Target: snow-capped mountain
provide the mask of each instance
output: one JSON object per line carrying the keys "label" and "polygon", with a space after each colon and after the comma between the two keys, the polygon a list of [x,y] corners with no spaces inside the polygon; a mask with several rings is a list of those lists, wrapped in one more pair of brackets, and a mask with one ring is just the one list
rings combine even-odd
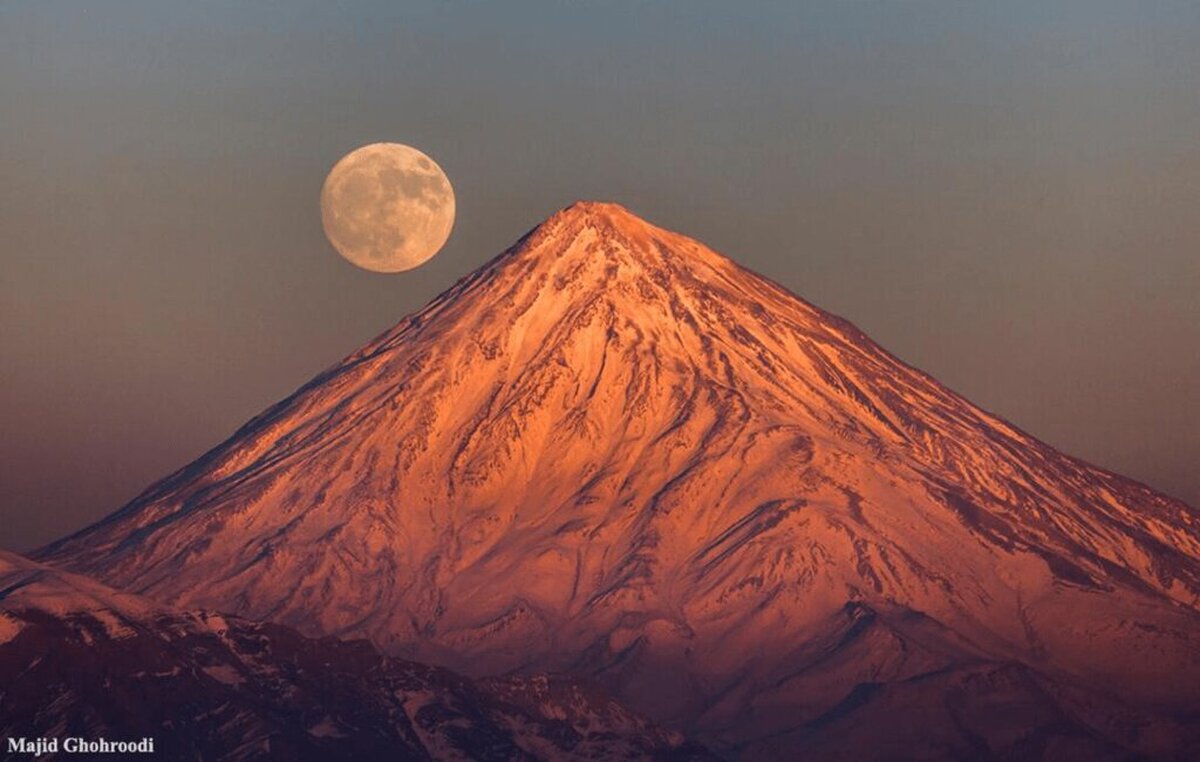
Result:
{"label": "snow-capped mountain", "polygon": [[1172,751],[1194,742],[1200,696],[1200,513],[1149,488],[1059,453],[896,359],[852,326],[686,237],[652,226],[615,204],[579,203],[556,214],[494,260],[106,520],[43,551],[39,558],[176,606],[214,608],[290,625],[309,635],[366,636],[388,653],[450,666],[475,676],[546,670],[595,676],[623,701],[729,752],[756,758],[813,750],[870,758],[873,738],[892,739],[879,755],[920,747],[933,756],[1075,753],[1088,757]]}
{"label": "snow-capped mountain", "polygon": [[618,705],[595,688],[567,678],[541,675],[476,683],[446,670],[382,656],[367,642],[304,638],[290,628],[204,612],[181,612],[0,551],[0,735],[9,738],[78,738],[114,741],[153,739],[158,758],[220,760],[566,760],[707,760],[712,756]]}

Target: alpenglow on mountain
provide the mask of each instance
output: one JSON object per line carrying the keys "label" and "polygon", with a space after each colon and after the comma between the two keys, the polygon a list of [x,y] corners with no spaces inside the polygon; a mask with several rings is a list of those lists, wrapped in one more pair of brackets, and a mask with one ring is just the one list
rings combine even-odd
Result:
{"label": "alpenglow on mountain", "polygon": [[387,653],[442,665],[476,676],[549,671],[595,677],[624,702],[728,755],[749,759],[875,757],[1103,759],[1196,750],[1200,684],[1200,514],[1180,502],[1054,450],[891,356],[852,326],[684,236],[652,226],[615,204],[579,203],[556,214],[504,253],[109,518],[40,552],[40,559],[178,607],[212,609],[290,625],[309,635],[366,636]]}

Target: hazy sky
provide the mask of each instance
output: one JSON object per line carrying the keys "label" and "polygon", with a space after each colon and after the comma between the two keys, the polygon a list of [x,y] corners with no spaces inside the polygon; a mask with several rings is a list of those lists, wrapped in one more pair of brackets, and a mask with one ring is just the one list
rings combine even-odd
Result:
{"label": "hazy sky", "polygon": [[[855,323],[900,357],[1060,448],[1200,503],[1200,2],[1038,1],[618,2],[241,2],[0,0],[0,546],[25,550],[108,513],[498,252],[556,208],[583,197],[619,201],[656,223],[687,233]],[[317,202],[324,173],[344,152],[375,140],[411,143],[437,159],[457,187],[458,223],[443,254],[419,270],[390,277],[359,271],[336,256],[322,237]]]}

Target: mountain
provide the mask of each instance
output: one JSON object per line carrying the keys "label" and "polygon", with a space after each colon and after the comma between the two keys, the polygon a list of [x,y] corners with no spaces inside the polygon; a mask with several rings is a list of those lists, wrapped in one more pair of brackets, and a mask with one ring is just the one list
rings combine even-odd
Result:
{"label": "mountain", "polygon": [[29,739],[78,737],[116,741],[154,739],[156,752],[172,759],[404,760],[455,759],[516,760],[705,760],[713,757],[613,702],[593,687],[566,678],[541,675],[476,683],[446,670],[382,656],[368,643],[306,638],[285,626],[257,623],[208,612],[180,612],[8,553],[0,553],[0,736]]}
{"label": "mountain", "polygon": [[623,701],[726,752],[750,759],[814,752],[857,759],[910,753],[932,758],[1120,756],[1195,749],[1200,683],[1200,513],[1181,502],[1056,451],[891,356],[854,327],[684,236],[655,227],[613,204],[579,203],[557,213],[495,259],[109,518],[42,551],[39,558],[173,605],[216,608],[292,626],[309,635],[366,636],[388,653],[448,666],[475,676],[551,671],[594,677]]}

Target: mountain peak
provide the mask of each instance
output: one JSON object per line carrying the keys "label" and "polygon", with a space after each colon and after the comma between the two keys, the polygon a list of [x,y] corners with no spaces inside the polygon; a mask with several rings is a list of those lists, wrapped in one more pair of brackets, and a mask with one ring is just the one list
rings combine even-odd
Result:
{"label": "mountain peak", "polygon": [[559,231],[563,229],[576,230],[585,227],[608,231],[628,236],[635,240],[644,240],[656,234],[670,234],[665,230],[657,227],[619,203],[612,202],[581,200],[561,209],[549,217],[542,225]]}
{"label": "mountain peak", "polygon": [[677,262],[694,261],[726,265],[728,260],[694,240],[654,225],[618,203],[597,201],[577,201],[553,214],[527,234],[502,260],[513,259],[524,262],[537,261],[540,266],[554,268],[554,264],[563,258],[571,262],[573,275],[577,277],[585,272],[574,267],[581,260],[588,260],[588,265],[602,269],[607,280],[650,270],[658,272],[660,278],[669,271],[668,260]]}
{"label": "mountain peak", "polygon": [[586,219],[614,225],[619,227],[623,225],[633,225],[650,226],[647,222],[624,206],[616,202],[589,200],[578,200],[556,212],[550,219],[561,218],[565,220],[576,219]]}

